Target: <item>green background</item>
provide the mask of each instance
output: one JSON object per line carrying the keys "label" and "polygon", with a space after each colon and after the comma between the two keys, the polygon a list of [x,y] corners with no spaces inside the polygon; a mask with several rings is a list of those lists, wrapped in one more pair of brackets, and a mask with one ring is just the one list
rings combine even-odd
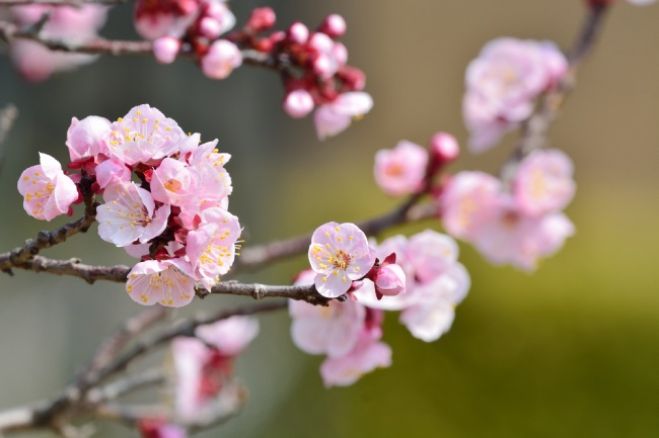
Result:
{"label": "green background", "polygon": [[[426,344],[411,337],[390,313],[384,338],[394,348],[393,367],[370,374],[351,388],[324,390],[318,373],[319,359],[296,350],[290,341],[288,316],[281,314],[262,318],[262,334],[239,362],[238,373],[251,391],[251,401],[237,419],[205,436],[274,437],[315,437],[410,436],[475,437],[548,436],[646,437],[659,435],[659,188],[659,5],[640,9],[620,0],[609,17],[601,43],[580,72],[578,86],[551,132],[551,144],[567,151],[576,162],[578,194],[567,212],[578,228],[561,253],[543,263],[534,275],[491,266],[466,245],[461,255],[474,283],[451,331],[436,343]],[[323,143],[316,141],[310,120],[293,121],[280,112],[281,88],[276,75],[246,66],[224,81],[210,81],[185,59],[164,68],[147,57],[103,58],[89,66],[36,85],[24,83],[11,69],[6,57],[0,57],[0,103],[14,102],[22,113],[4,148],[5,160],[0,175],[1,212],[0,249],[7,250],[50,224],[38,223],[23,212],[15,184],[21,170],[37,161],[37,151],[48,152],[63,161],[67,155],[63,140],[71,117],[96,114],[115,119],[136,104],[149,102],[204,139],[219,138],[222,149],[234,155],[228,166],[235,183],[230,207],[246,228],[246,245],[307,231],[328,220],[360,220],[389,209],[396,203],[382,195],[372,181],[372,159],[376,149],[390,147],[403,138],[424,144],[437,129],[454,132],[463,143],[466,137],[460,112],[464,67],[486,41],[501,35],[553,40],[568,48],[582,17],[582,2],[575,0],[411,0],[311,1],[272,1],[284,26],[298,18],[312,25],[332,11],[348,17],[350,62],[364,69],[376,104],[372,113],[341,136]],[[101,282],[91,287],[79,280],[17,271],[14,277],[0,275],[0,409],[55,394],[90,357],[99,341],[139,308],[125,296],[121,285]],[[130,263],[122,251],[100,241],[93,228],[89,236],[80,236],[46,254],[58,257],[78,256],[91,263]],[[513,134],[497,149],[480,156],[465,155],[455,167],[497,171],[515,139]],[[305,261],[299,258],[245,278],[278,283],[287,282]],[[111,12],[105,36],[133,38],[127,5]],[[194,303],[177,315],[220,308],[245,301],[214,297]],[[240,23],[258,2],[242,1],[232,4]],[[135,432],[109,424],[100,436],[133,437]]]}

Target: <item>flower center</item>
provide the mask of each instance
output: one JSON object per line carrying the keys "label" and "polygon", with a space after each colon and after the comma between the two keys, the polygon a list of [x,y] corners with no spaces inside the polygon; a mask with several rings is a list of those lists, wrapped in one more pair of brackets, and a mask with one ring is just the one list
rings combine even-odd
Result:
{"label": "flower center", "polygon": [[180,191],[182,187],[182,185],[180,181],[176,179],[170,179],[164,183],[164,185],[165,189],[171,192],[175,192],[175,193]]}
{"label": "flower center", "polygon": [[346,270],[350,264],[352,257],[348,254],[342,250],[338,250],[335,255],[329,258],[330,263],[337,269]]}

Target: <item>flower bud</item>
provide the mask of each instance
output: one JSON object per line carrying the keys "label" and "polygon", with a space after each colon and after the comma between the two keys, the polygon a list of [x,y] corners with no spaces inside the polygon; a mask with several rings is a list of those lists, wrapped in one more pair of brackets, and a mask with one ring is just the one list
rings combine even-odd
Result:
{"label": "flower bud", "polygon": [[321,31],[327,34],[333,38],[341,37],[345,34],[347,27],[345,20],[341,15],[336,14],[332,14],[327,16],[320,27]]}
{"label": "flower bud", "polygon": [[406,285],[406,277],[402,268],[396,264],[384,264],[379,267],[375,276],[375,282],[376,293],[380,295],[389,296],[397,295],[405,291]]}
{"label": "flower bud", "polygon": [[201,63],[202,70],[206,76],[215,79],[223,79],[229,76],[233,70],[242,64],[242,54],[236,45],[226,40],[217,40],[211,45],[207,54],[202,58]]}
{"label": "flower bud", "polygon": [[286,97],[284,101],[284,111],[293,118],[302,118],[309,114],[314,109],[314,102],[311,95],[307,90],[299,89],[290,92]]}
{"label": "flower bud", "polygon": [[290,40],[298,44],[305,44],[309,37],[309,31],[306,25],[300,22],[295,22],[289,27],[288,32],[288,36]]}
{"label": "flower bud", "polygon": [[175,59],[180,50],[181,44],[179,40],[173,37],[166,36],[156,39],[153,43],[153,52],[156,59],[158,63],[164,64],[168,64],[173,63]]}
{"label": "flower bud", "polygon": [[221,25],[219,21],[213,18],[209,17],[205,17],[200,20],[199,27],[200,33],[204,36],[210,39],[214,39],[220,36],[222,30]]}
{"label": "flower bud", "polygon": [[430,147],[433,160],[438,163],[443,164],[451,162],[458,158],[460,152],[458,143],[453,135],[443,132],[437,132],[432,138],[430,142]]}
{"label": "flower bud", "polygon": [[264,31],[273,27],[276,21],[276,15],[273,9],[269,7],[262,7],[260,8],[255,8],[252,13],[246,25],[246,28],[254,32],[260,32]]}

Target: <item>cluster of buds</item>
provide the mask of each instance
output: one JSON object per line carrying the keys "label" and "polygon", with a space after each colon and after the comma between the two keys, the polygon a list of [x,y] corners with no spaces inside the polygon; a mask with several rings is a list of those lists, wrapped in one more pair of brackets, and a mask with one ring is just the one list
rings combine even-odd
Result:
{"label": "cluster of buds", "polygon": [[495,264],[509,264],[525,270],[535,269],[538,259],[551,255],[561,248],[565,239],[574,233],[574,226],[562,211],[572,200],[576,187],[573,177],[573,166],[571,161],[561,150],[536,150],[521,162],[509,186],[489,174],[474,171],[460,172],[449,181],[439,199],[444,226],[452,235],[470,242],[487,258]]}
{"label": "cluster of buds", "polygon": [[126,287],[131,298],[144,305],[159,303],[165,306],[179,307],[189,303],[195,295],[195,284],[199,283],[209,290],[232,265],[241,228],[237,217],[228,212],[228,198],[232,190],[231,179],[224,166],[231,156],[216,150],[217,140],[201,144],[199,134],[185,134],[175,121],[166,117],[158,110],[147,105],[139,105],[114,122],[98,116],[90,116],[80,120],[74,118],[68,131],[66,143],[71,160],[68,167],[75,173],[66,176],[58,160],[41,153],[41,163],[24,171],[18,182],[18,190],[24,197],[24,207],[29,214],[38,219],[48,220],[70,211],[72,204],[82,201],[85,195],[101,195],[104,201],[95,209],[100,237],[140,259],[129,274]]}
{"label": "cluster of buds", "polygon": [[367,113],[373,105],[371,97],[362,91],[365,86],[365,76],[362,71],[347,64],[348,50],[338,39],[346,33],[346,23],[342,16],[334,14],[327,16],[316,30],[312,31],[301,22],[295,22],[284,31],[275,31],[276,14],[269,6],[254,9],[245,25],[241,29],[228,33],[235,24],[235,18],[223,0],[171,0],[160,2],[141,0],[136,3],[135,14],[136,27],[142,36],[153,41],[154,55],[159,62],[172,63],[181,50],[194,55],[205,75],[214,79],[224,79],[243,63],[243,51],[251,51],[282,71],[285,93],[283,108],[292,118],[303,118],[317,108],[315,115],[316,130],[320,139],[338,134],[349,126],[352,120]]}

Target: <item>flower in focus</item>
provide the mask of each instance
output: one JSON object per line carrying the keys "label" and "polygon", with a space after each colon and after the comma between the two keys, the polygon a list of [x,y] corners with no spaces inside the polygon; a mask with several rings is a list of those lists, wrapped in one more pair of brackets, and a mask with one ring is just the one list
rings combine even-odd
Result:
{"label": "flower in focus", "polygon": [[423,188],[424,181],[428,164],[428,153],[426,149],[414,143],[407,141],[400,141],[396,147],[390,150],[386,149],[380,150],[376,153],[374,173],[377,184],[388,194],[393,196],[397,196],[415,193]]}
{"label": "flower in focus", "polygon": [[361,92],[348,92],[340,95],[332,102],[321,105],[315,112],[314,120],[318,137],[322,140],[328,137],[336,135],[348,128],[352,120],[363,116],[370,111],[373,105],[373,100],[367,93]]}
{"label": "flower in focus", "polygon": [[78,190],[72,179],[65,175],[59,162],[48,154],[40,153],[40,164],[31,167],[22,172],[17,185],[18,191],[24,198],[23,207],[28,214],[36,219],[49,221],[58,216],[67,213],[70,207],[78,198]]}
{"label": "flower in focus", "polygon": [[143,305],[152,305],[158,303],[167,307],[181,307],[190,303],[195,295],[194,281],[180,269],[184,263],[180,260],[166,260],[162,261],[148,260],[136,264],[130,271],[126,285],[126,291],[134,301]]}
{"label": "flower in focus", "polygon": [[223,392],[230,383],[235,358],[241,353],[258,334],[259,328],[258,320],[249,317],[235,316],[230,318],[197,328],[196,335],[199,339],[191,338],[178,338],[173,341],[171,351],[174,364],[175,380],[175,404],[177,417],[187,422],[202,420],[213,413],[214,409],[219,402]]}
{"label": "flower in focus", "polygon": [[465,122],[470,132],[470,146],[474,152],[481,152],[493,146],[503,134],[512,129],[531,115],[536,98],[541,94],[558,83],[567,71],[567,59],[553,43],[509,38],[498,38],[488,43],[482,50],[478,57],[469,64],[466,74],[466,92],[463,103],[463,110]]}
{"label": "flower in focus", "polygon": [[74,162],[89,158],[95,158],[100,154],[107,154],[107,148],[106,141],[109,136],[111,122],[103,117],[95,116],[88,116],[81,120],[74,117],[67,132],[67,136],[66,145],[69,151],[71,161]]}
{"label": "flower in focus", "polygon": [[157,208],[150,192],[139,187],[134,182],[117,182],[106,187],[103,195],[105,203],[97,207],[98,233],[102,239],[119,247],[127,246],[138,240],[143,244],[158,236],[165,230],[170,212],[170,206],[165,204]]}
{"label": "flower in focus", "polygon": [[316,288],[321,295],[330,298],[335,298],[344,294],[350,289],[353,280],[357,280],[363,277],[369,272],[375,261],[375,257],[370,250],[366,236],[357,226],[351,223],[338,224],[332,221],[317,228],[313,233],[308,253],[309,261],[313,270],[316,274],[315,281]]}

